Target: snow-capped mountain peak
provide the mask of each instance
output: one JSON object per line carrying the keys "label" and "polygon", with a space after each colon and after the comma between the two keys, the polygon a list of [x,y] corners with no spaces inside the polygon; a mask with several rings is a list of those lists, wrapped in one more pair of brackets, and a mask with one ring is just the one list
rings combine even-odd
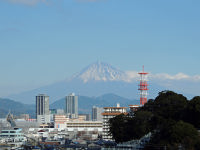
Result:
{"label": "snow-capped mountain peak", "polygon": [[90,65],[84,69],[78,74],[73,77],[76,78],[80,79],[84,82],[93,81],[119,81],[124,79],[126,75],[126,73],[118,69],[117,69],[106,63],[101,62],[97,62]]}

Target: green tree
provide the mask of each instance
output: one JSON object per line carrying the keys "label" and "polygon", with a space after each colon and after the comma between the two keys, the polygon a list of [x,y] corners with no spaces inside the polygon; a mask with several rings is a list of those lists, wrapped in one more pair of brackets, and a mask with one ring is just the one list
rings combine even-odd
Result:
{"label": "green tree", "polygon": [[152,129],[151,122],[151,118],[152,120],[153,114],[151,112],[147,111],[139,111],[137,112],[136,112],[134,117],[132,119],[132,131],[131,129],[132,134],[130,135],[132,135],[132,139],[138,139],[149,133]]}
{"label": "green tree", "polygon": [[176,150],[180,148],[187,150],[192,150],[199,149],[200,140],[198,139],[200,138],[198,132],[194,127],[194,126],[188,123],[181,121],[175,122],[177,121],[171,120],[166,120],[165,125],[166,126],[162,125],[164,126],[158,131],[154,133],[149,144],[147,144],[145,149],[151,149],[154,147],[160,147],[164,148],[165,147],[168,149],[172,150]]}
{"label": "green tree", "polygon": [[187,98],[180,94],[175,93],[171,91],[162,91],[164,92],[160,92],[158,96],[156,98],[154,102],[154,107],[153,112],[156,116],[157,115],[164,117],[166,119],[171,119],[169,118],[176,120],[181,120],[183,117],[183,113],[187,106],[188,100],[187,102]]}
{"label": "green tree", "polygon": [[195,97],[191,100],[188,102],[188,104],[187,108],[185,112],[185,118],[184,120],[192,124],[197,128],[200,128],[200,96],[197,96]]}
{"label": "green tree", "polygon": [[109,132],[118,144],[118,142],[120,142],[127,141],[131,139],[129,136],[129,134],[127,134],[127,130],[128,131],[130,127],[130,123],[129,125],[130,121],[128,121],[132,119],[131,118],[126,116],[127,115],[122,114],[115,117],[116,118],[111,118],[109,121],[109,127],[110,125]]}
{"label": "green tree", "polygon": [[155,100],[150,100],[134,114],[134,117],[124,116],[121,115],[114,118],[110,121],[110,132],[113,136],[116,142],[121,142],[130,140],[135,139],[139,139],[147,133],[151,132],[152,134],[150,142],[146,145],[145,149],[170,149],[175,150],[181,148],[187,150],[200,149],[200,138],[198,132],[196,128],[200,128],[200,97],[195,97],[190,101],[187,100],[187,98],[180,94],[170,91],[164,91],[159,93]]}

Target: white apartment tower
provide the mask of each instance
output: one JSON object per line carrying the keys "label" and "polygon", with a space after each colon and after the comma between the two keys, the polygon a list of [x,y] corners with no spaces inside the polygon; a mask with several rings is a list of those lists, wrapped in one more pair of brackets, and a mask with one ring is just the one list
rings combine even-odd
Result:
{"label": "white apartment tower", "polygon": [[104,107],[104,112],[102,113],[103,119],[103,131],[102,138],[105,140],[113,140],[111,135],[109,135],[109,125],[108,123],[109,119],[110,119],[116,116],[122,114],[126,114],[124,115],[128,114],[126,110],[128,108],[126,107],[120,107],[119,103],[118,105],[117,103],[117,107]]}
{"label": "white apartment tower", "polygon": [[49,123],[50,123],[50,119],[49,104],[49,96],[48,96],[44,94],[38,94],[40,95],[36,96],[36,115],[37,121],[39,124],[46,123],[44,124]]}
{"label": "white apartment tower", "polygon": [[73,93],[72,93],[67,96],[66,97],[66,111],[67,117],[72,118],[78,118],[78,96],[74,96],[76,95]]}

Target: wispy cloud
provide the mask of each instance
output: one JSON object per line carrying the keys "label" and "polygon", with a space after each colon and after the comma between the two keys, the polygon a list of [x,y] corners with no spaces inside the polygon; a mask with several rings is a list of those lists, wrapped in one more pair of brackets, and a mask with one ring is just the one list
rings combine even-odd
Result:
{"label": "wispy cloud", "polygon": [[[169,80],[174,81],[181,80],[196,81],[200,81],[200,75],[196,75],[192,76],[182,73],[178,73],[174,75],[172,75],[165,73],[153,74],[151,73],[148,75],[150,79],[155,80],[153,79],[158,80]],[[134,71],[128,71],[124,72],[126,73],[126,80],[127,82],[131,82],[136,80],[140,78],[139,77],[138,72]]]}
{"label": "wispy cloud", "polygon": [[139,79],[139,76],[137,71],[127,71],[126,70],[125,75],[123,80],[127,82],[131,82],[135,81]]}
{"label": "wispy cloud", "polygon": [[14,4],[22,4],[26,5],[33,6],[39,3],[46,3],[47,5],[48,1],[49,0],[4,0],[4,1]]}
{"label": "wispy cloud", "polygon": [[164,79],[175,80],[180,80],[187,79],[191,79],[194,77],[185,74],[183,73],[178,73],[174,75],[172,75],[165,73],[161,73],[159,74],[155,74],[150,76],[153,78],[163,79],[166,80]]}

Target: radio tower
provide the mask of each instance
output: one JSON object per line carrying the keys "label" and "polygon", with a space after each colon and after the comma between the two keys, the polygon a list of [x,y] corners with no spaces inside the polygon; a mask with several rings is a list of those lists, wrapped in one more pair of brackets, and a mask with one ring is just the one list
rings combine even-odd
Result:
{"label": "radio tower", "polygon": [[144,105],[147,101],[147,93],[148,89],[147,78],[147,74],[149,73],[145,72],[144,71],[144,65],[143,67],[143,72],[139,72],[138,74],[140,75],[140,80],[139,89],[138,89],[140,92],[140,105]]}

